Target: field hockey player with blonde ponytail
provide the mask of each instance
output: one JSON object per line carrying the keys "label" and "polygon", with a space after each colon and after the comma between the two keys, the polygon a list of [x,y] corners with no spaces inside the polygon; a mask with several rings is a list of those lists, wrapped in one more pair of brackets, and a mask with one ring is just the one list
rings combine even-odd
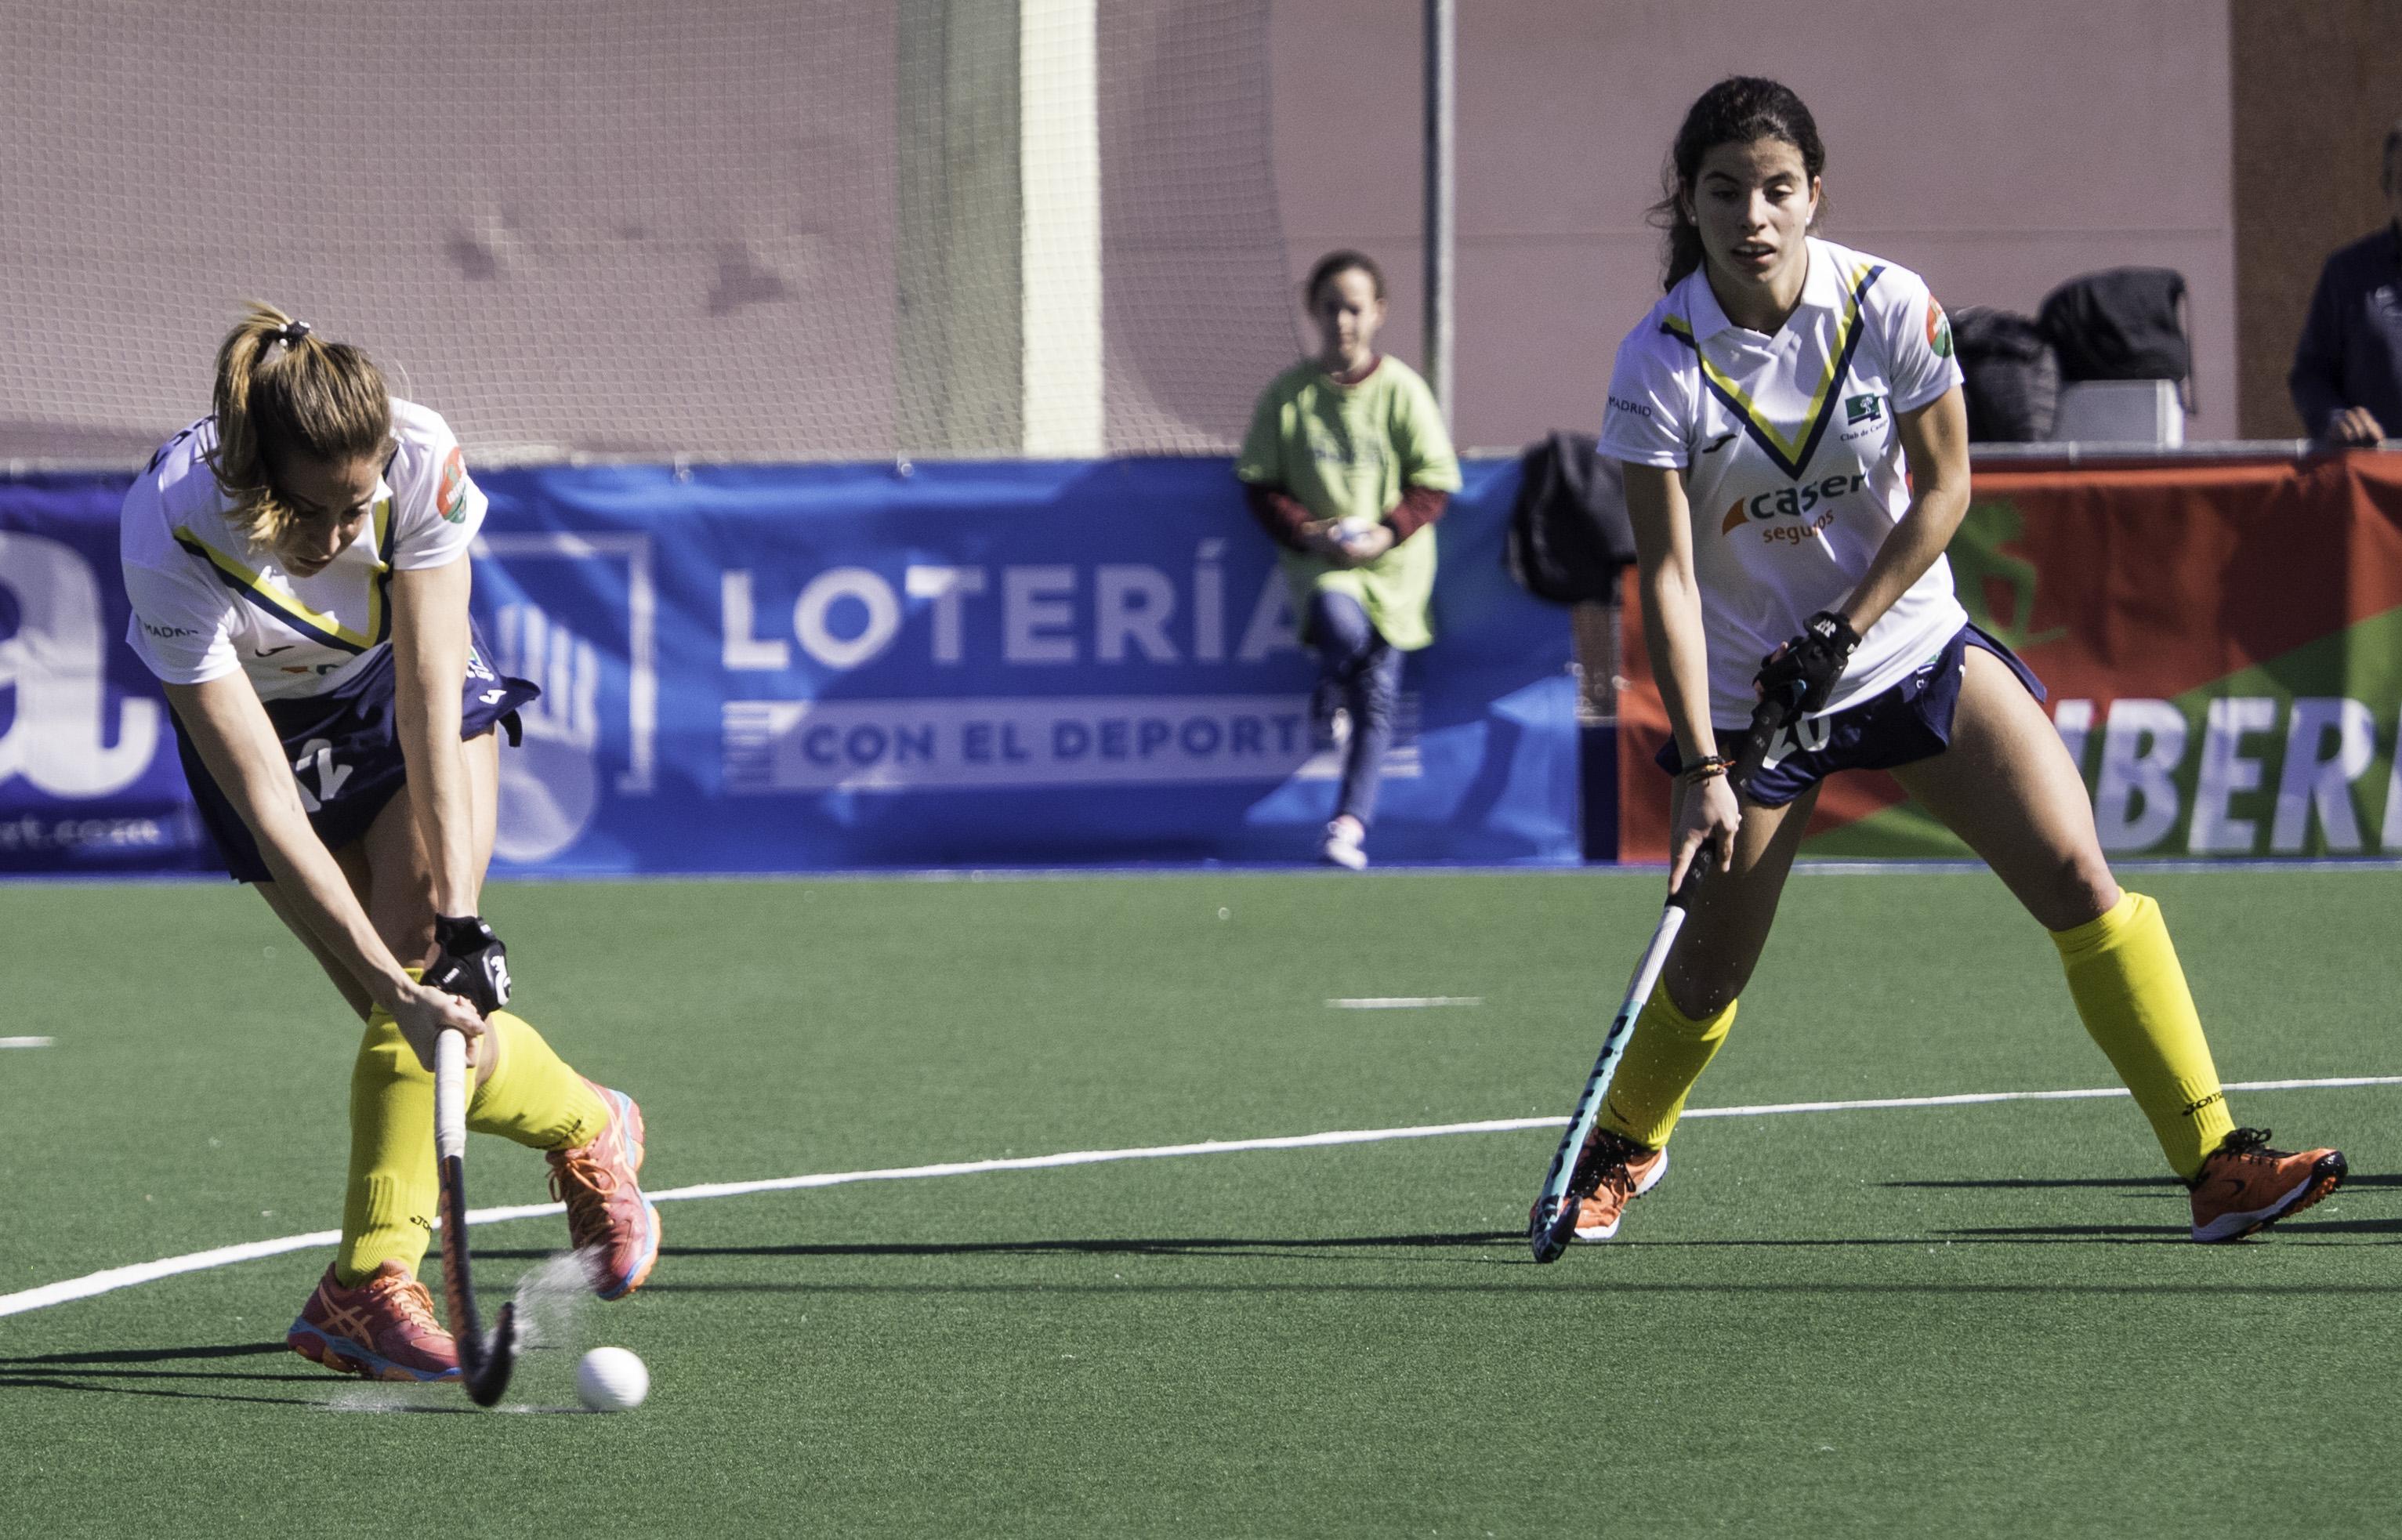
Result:
{"label": "field hockey player with blonde ponytail", "polygon": [[348,1090],[352,1137],[338,1249],[285,1339],[294,1351],[333,1370],[387,1380],[465,1380],[481,1401],[505,1383],[505,1318],[498,1374],[480,1373],[470,1301],[453,1294],[453,1333],[442,1329],[418,1275],[437,1206],[435,1061],[466,1064],[454,1102],[463,1126],[544,1150],[596,1293],[618,1298],[642,1284],[658,1255],[658,1217],[636,1181],[645,1148],[642,1115],[631,1098],[582,1078],[507,1005],[512,983],[505,950],[478,909],[495,827],[500,742],[538,688],[495,671],[470,617],[471,548],[488,508],[448,423],[432,409],[393,397],[369,356],[270,305],[252,303],[217,349],[214,410],[162,445],[125,495],[120,543],[133,649],[163,683],[193,798],[230,876],[252,886],[312,955],[365,1029]]}

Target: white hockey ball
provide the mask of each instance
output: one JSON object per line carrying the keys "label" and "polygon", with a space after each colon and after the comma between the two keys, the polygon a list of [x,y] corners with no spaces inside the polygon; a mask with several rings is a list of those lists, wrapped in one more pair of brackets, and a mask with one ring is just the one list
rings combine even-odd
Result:
{"label": "white hockey ball", "polygon": [[642,1359],[631,1351],[618,1347],[599,1347],[586,1353],[578,1365],[576,1379],[579,1398],[592,1411],[614,1412],[633,1409],[645,1399],[650,1384],[649,1371]]}

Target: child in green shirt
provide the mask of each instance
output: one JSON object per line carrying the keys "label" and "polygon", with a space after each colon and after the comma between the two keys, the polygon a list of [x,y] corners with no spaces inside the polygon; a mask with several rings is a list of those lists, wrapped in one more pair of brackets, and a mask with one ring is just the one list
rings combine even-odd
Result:
{"label": "child in green shirt", "polygon": [[1332,742],[1334,712],[1346,709],[1351,728],[1337,808],[1321,840],[1322,858],[1355,871],[1368,863],[1361,845],[1374,813],[1382,758],[1390,742],[1402,655],[1432,642],[1428,615],[1436,565],[1432,525],[1461,481],[1442,414],[1424,381],[1405,365],[1373,351],[1386,311],[1384,277],[1373,258],[1347,249],[1331,254],[1314,266],[1304,293],[1321,339],[1318,353],[1278,375],[1260,396],[1236,467],[1254,516],[1279,546],[1304,642],[1318,651],[1321,673],[1311,714],[1322,742]]}

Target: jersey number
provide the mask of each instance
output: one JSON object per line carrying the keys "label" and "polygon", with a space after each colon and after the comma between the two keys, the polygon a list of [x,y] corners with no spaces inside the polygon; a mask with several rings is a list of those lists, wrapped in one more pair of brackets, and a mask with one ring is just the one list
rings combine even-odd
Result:
{"label": "jersey number", "polygon": [[1806,718],[1778,729],[1762,761],[1763,767],[1772,769],[1779,765],[1798,749],[1813,753],[1823,751],[1831,738],[1831,724],[1826,716]]}
{"label": "jersey number", "polygon": [[[353,768],[338,764],[334,759],[330,740],[311,739],[303,745],[299,757],[293,762],[297,785],[307,812],[313,813],[321,810],[324,803],[338,798]],[[301,776],[313,770],[316,784],[313,792]]]}

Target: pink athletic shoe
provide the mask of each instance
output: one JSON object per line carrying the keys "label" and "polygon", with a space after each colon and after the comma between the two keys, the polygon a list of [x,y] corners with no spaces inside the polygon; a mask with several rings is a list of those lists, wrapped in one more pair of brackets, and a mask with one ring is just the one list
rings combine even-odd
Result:
{"label": "pink athletic shoe", "polygon": [[331,1265],[287,1334],[286,1342],[296,1353],[336,1372],[385,1380],[425,1381],[456,1379],[460,1374],[454,1337],[438,1323],[427,1289],[402,1262],[391,1259],[353,1288],[340,1286]]}
{"label": "pink athletic shoe", "polygon": [[551,1192],[566,1205],[573,1244],[584,1257],[596,1295],[604,1299],[619,1299],[641,1286],[656,1264],[660,1240],[657,1212],[640,1188],[637,1176],[645,1156],[643,1118],[638,1104],[624,1094],[586,1080],[607,1105],[611,1120],[600,1134],[583,1147],[548,1153]]}

